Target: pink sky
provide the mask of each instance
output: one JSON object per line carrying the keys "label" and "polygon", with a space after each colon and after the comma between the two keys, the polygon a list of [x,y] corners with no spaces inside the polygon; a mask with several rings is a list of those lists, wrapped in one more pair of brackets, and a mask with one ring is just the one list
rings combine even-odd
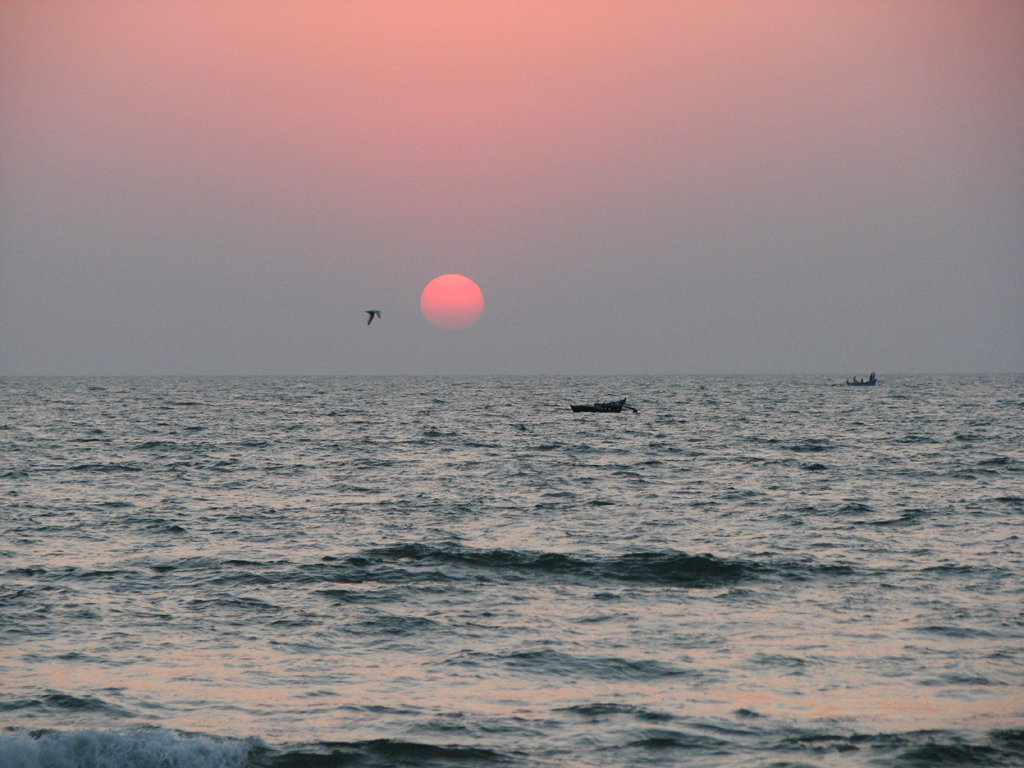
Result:
{"label": "pink sky", "polygon": [[[23,2],[0,5],[0,373],[638,373],[1024,370],[1024,6],[1017,2],[428,2]],[[488,308],[472,329],[447,333],[429,326],[419,312],[419,294],[430,279],[447,272],[465,273],[483,288]],[[368,337],[363,311],[373,306],[386,314]]]}

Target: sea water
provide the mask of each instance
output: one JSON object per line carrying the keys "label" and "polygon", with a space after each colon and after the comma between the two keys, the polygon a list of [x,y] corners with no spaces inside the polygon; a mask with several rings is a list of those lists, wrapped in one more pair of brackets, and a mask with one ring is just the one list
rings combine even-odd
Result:
{"label": "sea water", "polygon": [[[124,378],[5,378],[0,387],[0,768],[179,768],[377,766],[841,766],[1024,765],[1024,376],[892,376],[873,387],[846,387],[838,377]],[[622,397],[639,412],[574,415],[568,404]]]}

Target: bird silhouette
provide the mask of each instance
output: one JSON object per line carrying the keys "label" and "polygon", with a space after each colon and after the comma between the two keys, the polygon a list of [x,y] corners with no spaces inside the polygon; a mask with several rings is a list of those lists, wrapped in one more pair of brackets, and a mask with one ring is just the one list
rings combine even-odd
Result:
{"label": "bird silhouette", "polygon": [[381,317],[381,312],[378,310],[368,310],[366,311],[369,316],[367,322],[367,326],[371,323],[375,316],[379,318]]}

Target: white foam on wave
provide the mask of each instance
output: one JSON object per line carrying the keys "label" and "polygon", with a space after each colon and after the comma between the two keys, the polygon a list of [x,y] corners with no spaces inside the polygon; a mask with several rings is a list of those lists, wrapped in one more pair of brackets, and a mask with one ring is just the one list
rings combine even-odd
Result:
{"label": "white foam on wave", "polygon": [[185,736],[163,729],[125,732],[91,730],[47,731],[33,735],[26,731],[0,732],[0,767],[7,768],[240,768],[246,765],[249,754],[262,744],[257,740],[223,740],[200,736]]}

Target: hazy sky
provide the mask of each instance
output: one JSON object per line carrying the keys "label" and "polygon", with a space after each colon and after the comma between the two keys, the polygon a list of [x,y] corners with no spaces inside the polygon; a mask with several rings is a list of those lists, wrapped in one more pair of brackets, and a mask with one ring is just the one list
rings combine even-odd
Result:
{"label": "hazy sky", "polygon": [[[1024,1],[802,0],[407,2],[0,0],[0,374],[815,373],[1024,371]],[[432,327],[420,313],[419,294],[431,279],[454,271],[478,282],[487,304],[477,324],[458,332]],[[366,309],[381,309],[382,318],[367,327]]]}

